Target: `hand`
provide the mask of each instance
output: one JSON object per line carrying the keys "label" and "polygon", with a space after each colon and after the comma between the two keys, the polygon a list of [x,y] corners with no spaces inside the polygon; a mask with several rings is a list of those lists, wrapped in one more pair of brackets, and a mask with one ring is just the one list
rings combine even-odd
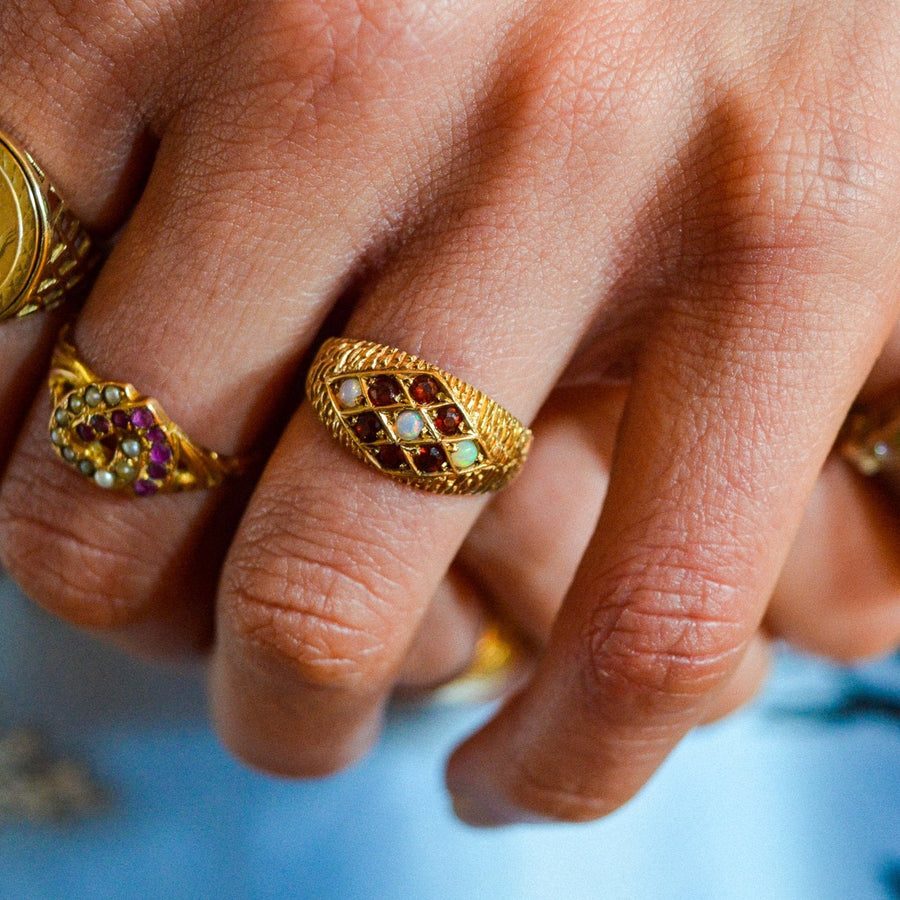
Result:
{"label": "hand", "polygon": [[[749,695],[764,669],[763,616],[771,628],[819,642],[819,610],[838,602],[838,579],[809,599],[818,561],[802,545],[776,591],[780,572],[834,437],[897,319],[900,27],[891,4],[772,0],[749,11],[746,3],[325,2],[321,0],[146,4],[14,0],[0,23],[0,121],[30,146],[88,224],[121,234],[73,333],[91,367],[142,387],[198,442],[228,453],[277,444],[251,496],[228,490],[126,503],[71,475],[48,452],[43,394],[28,417],[0,493],[0,544],[10,572],[44,606],[142,650],[202,644],[216,631],[210,690],[224,741],[250,763],[288,775],[319,775],[351,762],[371,744],[397,682],[449,678],[471,651],[482,597],[537,637],[553,627],[532,682],[450,760],[449,781],[464,815],[480,822],[598,817],[630,798],[690,727]],[[419,494],[362,466],[329,440],[295,387],[321,328],[410,350],[482,389],[535,428],[535,454],[518,483],[494,502]],[[837,495],[828,474],[802,533],[812,535],[839,494],[881,540],[883,562],[852,617],[851,654],[889,647],[900,637],[897,554],[858,485],[842,471]],[[23,409],[23,379],[44,363],[50,322],[5,325],[4,411],[11,422]]]}

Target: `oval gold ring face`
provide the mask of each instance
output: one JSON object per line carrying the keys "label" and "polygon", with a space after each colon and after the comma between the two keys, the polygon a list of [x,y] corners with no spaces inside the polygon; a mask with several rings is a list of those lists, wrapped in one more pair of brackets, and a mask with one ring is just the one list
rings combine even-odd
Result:
{"label": "oval gold ring face", "polygon": [[17,157],[4,142],[0,139],[0,315],[15,306],[22,294],[28,287],[37,261],[40,221],[26,171]]}

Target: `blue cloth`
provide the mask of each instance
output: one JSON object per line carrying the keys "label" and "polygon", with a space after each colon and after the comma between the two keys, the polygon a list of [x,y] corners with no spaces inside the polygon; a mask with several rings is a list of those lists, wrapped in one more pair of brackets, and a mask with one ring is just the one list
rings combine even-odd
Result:
{"label": "blue cloth", "polygon": [[896,659],[848,671],[784,653],[765,696],[747,711],[689,736],[638,799],[607,820],[587,826],[534,826],[482,833],[455,822],[442,789],[442,764],[449,749],[487,713],[484,709],[393,714],[378,749],[349,772],[320,782],[288,783],[247,771],[221,750],[206,721],[202,670],[163,671],[109,650],[31,607],[5,580],[0,589],[0,727],[27,724],[45,733],[60,753],[81,758],[110,791],[111,805],[98,813],[58,824],[15,824],[0,831],[0,900],[178,898],[339,898],[343,900],[472,900],[668,900],[887,900],[900,897],[900,668]]}

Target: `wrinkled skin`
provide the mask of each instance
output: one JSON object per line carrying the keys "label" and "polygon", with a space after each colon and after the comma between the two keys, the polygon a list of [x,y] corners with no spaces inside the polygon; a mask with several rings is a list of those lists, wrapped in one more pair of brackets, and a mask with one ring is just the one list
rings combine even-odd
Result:
{"label": "wrinkled skin", "polygon": [[[260,476],[230,489],[133,501],[103,493],[59,464],[47,447],[44,372],[60,314],[3,324],[0,387],[7,466],[0,496],[2,561],[38,604],[141,653],[166,655],[210,647],[212,709],[225,744],[252,765],[291,776],[323,775],[349,763],[369,748],[393,690],[443,682],[466,666],[486,608],[515,623],[538,647],[535,673],[523,690],[451,757],[448,778],[460,815],[474,823],[598,818],[632,797],[689,728],[738,706],[758,688],[772,635],[844,660],[884,652],[900,639],[900,543],[891,504],[828,453],[853,397],[895,384],[900,239],[900,10],[895,2],[829,0],[582,2],[500,0],[6,0],[0,24],[0,124],[31,149],[87,224],[116,245],[73,329],[82,356],[102,374],[139,385],[203,446],[261,453]],[[422,495],[362,466],[330,440],[300,396],[303,366],[324,329],[399,346],[457,374],[535,425],[534,455],[517,483],[495,499]]]}

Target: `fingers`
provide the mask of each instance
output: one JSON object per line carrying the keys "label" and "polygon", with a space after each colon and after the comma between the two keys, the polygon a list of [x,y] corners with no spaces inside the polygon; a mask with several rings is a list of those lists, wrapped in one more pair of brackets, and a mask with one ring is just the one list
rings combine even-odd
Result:
{"label": "fingers", "polygon": [[823,470],[766,615],[766,627],[774,634],[802,648],[839,660],[850,661],[887,652],[900,644],[900,547],[897,540],[897,512],[891,499],[872,483],[867,483],[843,461],[833,457]]}
{"label": "fingers", "polygon": [[[322,774],[354,760],[375,738],[384,707],[429,601],[485,502],[473,497],[451,498],[418,493],[363,466],[333,443],[305,406],[286,429],[248,507],[224,569],[219,598],[218,633],[211,683],[214,713],[225,742],[239,756],[257,766],[288,775]],[[440,203],[440,214],[417,231],[362,299],[343,333],[405,349],[478,387],[527,423],[535,414],[585,330],[597,284],[614,276],[597,270],[596,261],[631,212],[621,161],[608,156],[609,134],[585,127],[585,147],[597,143],[598,156],[566,152],[559,129],[536,129],[534,140],[504,140],[527,117],[541,118],[560,98],[544,83],[531,85],[511,76],[485,104],[474,167]],[[596,184],[608,200],[607,219],[589,230],[581,226],[593,218],[592,192],[579,190],[572,198],[564,184]],[[631,171],[651,162],[637,151],[626,160]],[[555,90],[568,82],[552,79]]]}
{"label": "fingers", "polygon": [[[735,147],[731,130],[709,134],[697,147],[713,162],[714,182],[700,186],[684,223],[698,267],[680,257],[676,283],[667,282],[665,311],[643,349],[621,429],[608,492],[599,527],[568,596],[534,682],[504,707],[497,717],[453,754],[448,773],[449,787],[478,821],[512,822],[548,818],[583,820],[606,814],[630,798],[689,729],[712,713],[715,697],[736,673],[772,590],[805,501],[840,424],[841,415],[860,386],[892,324],[896,299],[897,250],[885,235],[873,254],[869,241],[883,212],[877,201],[858,207],[859,192],[849,184],[853,217],[808,159],[779,151],[779,139],[791,134],[781,110],[763,148],[744,132]],[[806,138],[828,141],[828,134],[813,130]],[[840,271],[821,261],[840,258]]]}
{"label": "fingers", "polygon": [[[247,27],[227,32],[210,57],[202,41],[182,93],[165,97],[164,129],[149,182],[73,331],[81,357],[104,377],[132,384],[155,399],[195,442],[223,453],[266,449],[283,416],[297,401],[294,380],[312,337],[353,278],[365,269],[365,254],[379,255],[394,229],[408,228],[426,203],[418,193],[465,97],[447,92],[434,73],[451,76],[471,58],[457,51],[456,16],[446,13],[446,53],[439,59],[418,54],[422,77],[386,110],[382,57],[359,59],[360,66],[328,81],[329,48],[323,45],[326,24],[345,42],[356,19],[335,9],[332,22],[281,20],[288,6],[235,4]],[[46,448],[46,398],[37,402],[0,496],[3,560],[30,595],[49,608],[82,625],[116,631],[146,650],[148,628],[158,633],[152,645],[176,648],[201,646],[211,632],[211,600],[235,515],[227,516],[228,492],[154,498],[138,508],[61,469]],[[210,68],[228,58],[228,75],[210,83]],[[272,55],[272,34],[280,35],[292,52]],[[295,84],[297,104],[283,104],[283,84]],[[312,89],[325,78],[332,89],[318,94]],[[481,23],[475,22],[469,39],[481,37]],[[348,127],[347,106],[354,108],[353,127]]]}

